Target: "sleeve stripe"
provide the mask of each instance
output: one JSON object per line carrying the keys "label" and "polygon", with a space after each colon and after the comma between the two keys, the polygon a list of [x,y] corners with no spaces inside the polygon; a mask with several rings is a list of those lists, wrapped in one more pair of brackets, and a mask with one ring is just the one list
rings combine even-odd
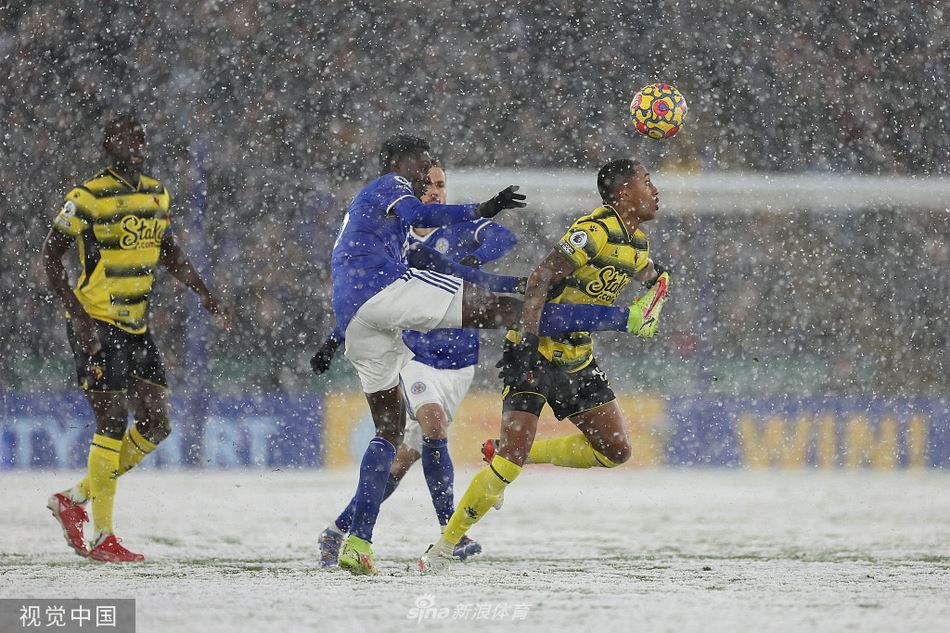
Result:
{"label": "sleeve stripe", "polygon": [[480,222],[479,220],[478,226],[474,232],[473,237],[477,242],[479,233],[482,229],[492,222],[486,218],[482,218]]}
{"label": "sleeve stripe", "polygon": [[396,204],[403,200],[407,198],[411,198],[415,197],[411,194],[405,194],[392,202],[386,209],[386,213],[387,215],[391,213]]}

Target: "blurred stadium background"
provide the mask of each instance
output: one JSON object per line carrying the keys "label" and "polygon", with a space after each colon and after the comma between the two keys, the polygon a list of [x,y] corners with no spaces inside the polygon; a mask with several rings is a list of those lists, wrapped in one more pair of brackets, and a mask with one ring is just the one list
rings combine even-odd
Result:
{"label": "blurred stadium background", "polygon": [[[151,173],[165,181],[173,196],[173,224],[216,287],[226,288],[237,310],[236,326],[227,334],[214,329],[180,285],[160,273],[150,324],[162,348],[175,394],[175,433],[151,464],[273,467],[347,464],[370,435],[354,372],[339,358],[328,379],[315,380],[306,363],[329,327],[329,251],[344,208],[359,184],[374,175],[380,140],[399,130],[426,135],[448,168],[450,200],[481,199],[508,183],[521,183],[533,206],[502,218],[522,239],[517,251],[495,268],[526,273],[576,215],[596,205],[594,174],[604,160],[633,154],[650,166],[661,192],[661,216],[649,229],[658,258],[675,269],[673,298],[660,336],[649,343],[599,335],[598,352],[624,401],[638,448],[633,464],[942,467],[950,460],[950,309],[950,76],[950,33],[940,3],[798,2],[771,5],[741,0],[718,12],[702,3],[651,2],[586,9],[573,2],[332,3],[322,8],[282,1],[93,3],[72,1],[5,3],[0,10],[0,98],[5,120],[0,141],[1,246],[0,331],[4,361],[0,367],[0,469],[81,466],[92,419],[75,386],[61,309],[44,282],[38,248],[68,187],[100,167],[101,126],[117,110],[135,109],[148,125]],[[636,89],[656,79],[676,84],[690,103],[688,126],[672,143],[636,139],[624,113]],[[477,462],[476,441],[496,432],[499,407],[493,368],[499,334],[487,334],[476,390],[456,425],[456,459]],[[297,440],[280,450],[275,437]]]}

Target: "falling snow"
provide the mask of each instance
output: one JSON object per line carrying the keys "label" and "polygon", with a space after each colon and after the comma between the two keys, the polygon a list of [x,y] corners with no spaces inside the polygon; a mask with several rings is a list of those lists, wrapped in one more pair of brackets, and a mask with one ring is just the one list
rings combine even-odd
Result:
{"label": "falling snow", "polygon": [[[949,621],[946,479],[950,450],[950,24],[944,3],[864,0],[575,2],[224,0],[62,1],[0,4],[0,481],[6,512],[0,520],[0,595],[137,597],[141,630],[229,630],[314,628],[343,631],[367,624],[397,629],[418,605],[530,605],[524,631],[636,624],[638,629],[936,630]],[[660,407],[658,414],[635,412],[633,425],[659,445],[645,465],[725,466],[715,469],[565,473],[543,468],[510,490],[507,508],[480,527],[487,554],[445,581],[422,578],[406,569],[433,536],[423,487],[418,480],[381,514],[377,544],[384,577],[371,582],[317,569],[315,537],[351,495],[356,475],[309,466],[349,462],[365,428],[356,372],[340,357],[326,376],[315,378],[307,362],[332,326],[330,253],[349,199],[377,172],[380,142],[396,132],[426,136],[448,173],[449,202],[482,200],[510,183],[521,183],[530,206],[498,216],[521,240],[513,253],[488,268],[526,276],[576,217],[599,205],[595,173],[608,159],[631,155],[646,164],[660,190],[660,215],[646,227],[654,257],[672,270],[672,295],[656,340],[602,332],[594,336],[599,361],[619,395]],[[145,124],[149,143],[146,171],[169,187],[172,226],[205,279],[235,310],[231,330],[216,329],[187,288],[158,270],[148,317],[173,389],[173,438],[154,459],[166,472],[134,473],[120,493],[125,538],[150,550],[147,566],[108,572],[69,556],[42,505],[50,492],[72,483],[95,424],[77,387],[61,302],[48,285],[39,252],[67,192],[103,168],[102,127],[117,114],[131,112]],[[637,136],[627,113],[632,95],[653,81],[674,84],[689,104],[688,120],[677,137],[661,142]],[[499,332],[484,332],[474,390],[500,413],[495,363],[501,352]],[[329,435],[330,405],[342,402],[350,437]],[[234,411],[285,420],[268,436]],[[836,429],[829,459],[822,458],[821,421],[831,414]],[[271,470],[209,472],[201,467],[270,466]],[[64,261],[74,283],[80,263],[75,248]],[[807,424],[808,440],[795,444],[795,424]],[[765,463],[797,471],[748,472]],[[795,178],[796,196],[788,196],[784,178]],[[472,473],[459,473],[457,497]]]}

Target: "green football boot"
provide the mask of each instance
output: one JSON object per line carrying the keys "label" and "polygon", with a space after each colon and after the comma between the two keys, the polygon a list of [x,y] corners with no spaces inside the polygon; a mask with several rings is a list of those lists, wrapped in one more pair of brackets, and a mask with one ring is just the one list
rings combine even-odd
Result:
{"label": "green football boot", "polygon": [[340,567],[349,571],[355,575],[377,575],[378,573],[374,563],[374,557],[371,547],[371,543],[354,535],[349,535],[344,542],[339,554],[338,563]]}
{"label": "green football boot", "polygon": [[630,306],[627,327],[628,332],[644,338],[652,338],[656,332],[658,326],[660,313],[668,297],[670,278],[668,272],[664,272],[656,280],[652,287],[642,296],[633,301]]}

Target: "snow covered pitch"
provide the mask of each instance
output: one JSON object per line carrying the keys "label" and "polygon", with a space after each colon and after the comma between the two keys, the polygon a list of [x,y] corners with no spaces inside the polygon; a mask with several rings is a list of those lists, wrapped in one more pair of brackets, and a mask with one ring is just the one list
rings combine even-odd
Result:
{"label": "snow covered pitch", "polygon": [[[355,471],[133,472],[120,483],[116,514],[118,532],[128,546],[149,556],[147,563],[120,567],[90,563],[72,554],[44,505],[48,494],[75,481],[77,473],[8,472],[0,475],[4,511],[0,515],[0,597],[137,598],[138,632],[283,631],[486,630],[486,619],[496,618],[492,630],[550,631],[609,630],[636,631],[939,631],[950,627],[950,474],[939,472],[803,471],[573,471],[531,466],[507,492],[506,507],[483,520],[472,533],[486,553],[447,577],[420,577],[414,562],[438,531],[418,467],[383,508],[374,543],[382,576],[356,579],[343,571],[319,569],[315,538],[346,501],[356,481]],[[455,488],[458,497],[473,473],[461,471]]]}

